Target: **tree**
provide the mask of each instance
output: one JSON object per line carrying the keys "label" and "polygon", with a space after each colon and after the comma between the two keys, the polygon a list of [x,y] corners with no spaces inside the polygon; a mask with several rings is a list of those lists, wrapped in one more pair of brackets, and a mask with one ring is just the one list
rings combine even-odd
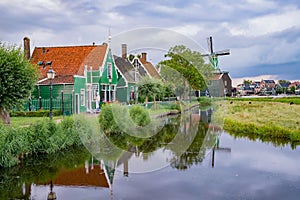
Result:
{"label": "tree", "polygon": [[278,83],[286,83],[290,81],[284,80],[279,80]]}
{"label": "tree", "polygon": [[[176,81],[180,88],[183,87],[184,94],[186,90],[185,87],[187,85],[186,81],[188,82],[192,89],[196,90],[200,90],[206,88],[207,82],[213,74],[213,67],[209,64],[205,64],[204,60],[199,52],[195,51],[192,51],[188,48],[183,45],[179,45],[169,49],[169,52],[164,56],[170,59],[162,61],[158,64],[161,68],[162,76],[165,80],[174,84],[174,79],[177,80],[183,79],[181,78],[177,79],[179,76],[184,77],[184,81],[180,83]],[[169,69],[165,68],[171,68],[179,73],[177,75]]]}
{"label": "tree", "polygon": [[150,97],[153,97],[155,104],[155,100],[156,96],[162,93],[163,84],[160,80],[154,79],[152,79],[147,76],[145,77],[144,77],[139,81],[137,85],[138,85],[138,90],[139,96],[143,96],[146,97],[145,103],[146,103],[147,106],[149,96]]}
{"label": "tree", "polygon": [[245,80],[244,78],[243,83],[245,85],[249,85],[253,82],[250,80]]}
{"label": "tree", "polygon": [[35,66],[31,65],[29,61],[24,58],[24,54],[19,47],[6,45],[0,42],[0,117],[4,124],[10,124],[10,117],[9,112],[11,108],[21,106],[23,102],[23,100],[28,98],[37,80],[38,74],[37,68]]}
{"label": "tree", "polygon": [[295,86],[291,86],[290,90],[292,94],[295,94],[296,87]]}
{"label": "tree", "polygon": [[[135,57],[135,55],[131,54],[128,56],[129,61],[132,62]],[[136,56],[139,58],[141,58],[141,55],[139,54]]]}

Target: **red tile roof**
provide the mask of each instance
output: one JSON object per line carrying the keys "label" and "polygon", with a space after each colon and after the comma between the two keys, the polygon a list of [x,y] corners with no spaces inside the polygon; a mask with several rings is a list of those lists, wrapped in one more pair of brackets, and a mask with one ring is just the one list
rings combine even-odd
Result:
{"label": "red tile roof", "polygon": [[157,79],[161,78],[160,75],[157,70],[152,64],[152,63],[147,61],[142,58],[140,58],[140,61],[146,69],[148,73],[149,73],[151,77]]}
{"label": "red tile roof", "polygon": [[[86,64],[89,70],[89,66],[93,66],[93,70],[98,70],[100,66],[102,66],[103,62],[107,49],[107,45],[105,44],[103,45],[74,46],[54,47],[36,47],[32,55],[31,62],[32,64],[36,64],[41,61],[45,62],[52,61],[52,69],[56,72],[56,76],[52,83],[73,83],[74,81],[72,77],[75,75],[84,75],[84,67]],[[45,79],[46,77],[46,72],[49,70],[50,66],[43,67],[39,65],[40,76],[40,80]]]}

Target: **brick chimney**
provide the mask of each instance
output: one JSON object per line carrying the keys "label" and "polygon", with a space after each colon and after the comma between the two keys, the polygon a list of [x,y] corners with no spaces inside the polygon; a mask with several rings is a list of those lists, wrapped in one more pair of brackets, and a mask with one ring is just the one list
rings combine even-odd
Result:
{"label": "brick chimney", "polygon": [[24,53],[25,59],[29,60],[30,58],[30,39],[28,37],[24,37],[23,41],[24,39]]}
{"label": "brick chimney", "polygon": [[127,59],[127,44],[123,44],[121,45],[122,49],[122,57],[123,59]]}
{"label": "brick chimney", "polygon": [[147,54],[148,53],[144,52],[140,54],[142,55],[140,60],[141,60],[142,63],[145,63],[147,60]]}

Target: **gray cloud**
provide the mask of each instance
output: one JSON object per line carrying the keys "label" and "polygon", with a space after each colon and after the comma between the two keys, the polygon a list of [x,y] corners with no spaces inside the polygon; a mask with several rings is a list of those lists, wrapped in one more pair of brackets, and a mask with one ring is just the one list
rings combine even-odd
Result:
{"label": "gray cloud", "polygon": [[[233,76],[249,76],[251,71],[258,75],[262,75],[267,72],[260,67],[276,65],[276,67],[265,67],[272,70],[272,74],[282,74],[281,66],[285,66],[286,63],[292,63],[290,71],[295,73],[299,63],[300,33],[300,15],[299,2],[295,0],[279,1],[261,0],[263,1],[245,0],[231,1],[227,0],[219,1],[200,1],[192,0],[184,1],[180,0],[172,1],[148,1],[128,0],[120,1],[116,0],[106,1],[99,0],[95,1],[88,0],[76,1],[51,0],[47,1],[37,0],[1,0],[0,5],[1,18],[0,40],[21,45],[23,36],[30,36],[33,46],[78,45],[90,44],[93,42],[100,43],[107,39],[109,27],[113,36],[117,37],[120,33],[137,28],[156,27],[178,32],[190,38],[200,45],[203,50],[207,49],[206,38],[213,35],[215,50],[231,49],[232,55],[220,58],[220,68],[229,70]],[[144,35],[133,35],[124,42],[129,44],[140,39]],[[155,40],[163,42],[165,36],[161,36]],[[143,46],[152,46],[147,43]],[[118,49],[113,51],[118,52],[119,48],[117,44]]]}

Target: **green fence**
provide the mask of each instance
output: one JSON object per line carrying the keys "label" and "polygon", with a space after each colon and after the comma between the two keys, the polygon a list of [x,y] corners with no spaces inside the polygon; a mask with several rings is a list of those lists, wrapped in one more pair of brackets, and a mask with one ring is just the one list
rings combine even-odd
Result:
{"label": "green fence", "polygon": [[[72,104],[73,101],[72,94],[62,94],[64,95],[59,97],[61,98],[58,98],[52,99],[52,109],[55,110],[59,110],[65,115],[71,115],[73,112],[73,108]],[[36,111],[41,109],[45,110],[49,110],[50,108],[50,99],[44,99],[41,98],[37,99],[29,99],[24,105],[24,109],[27,111]]]}

